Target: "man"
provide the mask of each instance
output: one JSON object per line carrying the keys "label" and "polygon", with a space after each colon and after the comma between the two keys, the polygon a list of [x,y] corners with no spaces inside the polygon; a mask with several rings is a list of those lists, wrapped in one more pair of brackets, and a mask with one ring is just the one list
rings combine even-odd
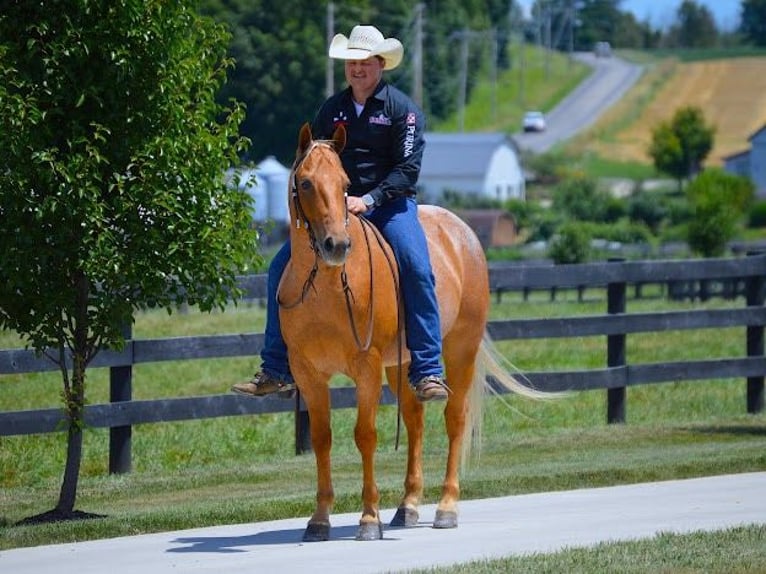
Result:
{"label": "man", "polygon": [[[343,124],[347,132],[347,143],[341,154],[341,161],[350,181],[347,202],[349,212],[367,217],[381,232],[393,249],[399,266],[405,314],[406,340],[411,357],[409,381],[418,399],[424,401],[447,398],[448,390],[442,374],[440,321],[434,286],[434,279],[424,233],[417,216],[416,189],[424,146],[424,115],[410,98],[383,80],[383,71],[394,69],[402,60],[404,46],[395,38],[386,38],[374,26],[355,26],[348,38],[341,34],[334,36],[329,51],[330,58],[344,60],[348,87],[325,101],[312,124],[312,132],[317,139],[329,139],[337,126]],[[241,394],[260,396],[272,393],[289,394],[295,386],[287,361],[288,351],[281,334],[276,296],[279,280],[289,260],[290,252],[289,242],[280,249],[269,267],[267,317],[261,370],[251,381],[234,385],[231,390]]]}

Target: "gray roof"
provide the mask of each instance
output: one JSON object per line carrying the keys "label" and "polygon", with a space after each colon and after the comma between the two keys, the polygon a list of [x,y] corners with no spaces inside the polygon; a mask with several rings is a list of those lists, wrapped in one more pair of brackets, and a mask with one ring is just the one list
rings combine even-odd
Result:
{"label": "gray roof", "polygon": [[515,151],[514,143],[503,133],[498,132],[484,133],[431,133],[424,134],[426,144],[421,169],[421,176],[437,175],[445,177],[453,174],[463,176],[481,174],[485,173],[493,153],[499,146],[506,145]]}

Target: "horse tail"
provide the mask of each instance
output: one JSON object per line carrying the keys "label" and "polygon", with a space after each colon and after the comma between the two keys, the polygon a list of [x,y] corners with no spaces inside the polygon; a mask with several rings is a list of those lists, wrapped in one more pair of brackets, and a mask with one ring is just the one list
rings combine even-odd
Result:
{"label": "horse tail", "polygon": [[548,392],[536,389],[528,382],[521,382],[523,375],[497,348],[486,329],[476,357],[474,376],[469,393],[466,426],[466,434],[462,443],[461,464],[465,464],[471,456],[480,454],[482,433],[483,407],[485,397],[489,394],[498,395],[502,394],[498,387],[507,392],[511,392],[535,400],[546,400],[564,397],[569,393],[555,392]]}

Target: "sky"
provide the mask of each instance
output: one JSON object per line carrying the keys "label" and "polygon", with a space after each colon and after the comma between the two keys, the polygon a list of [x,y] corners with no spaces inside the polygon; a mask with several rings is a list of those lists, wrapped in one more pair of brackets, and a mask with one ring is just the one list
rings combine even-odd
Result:
{"label": "sky", "polygon": [[[621,10],[632,12],[640,23],[648,19],[654,27],[665,28],[673,23],[678,8],[683,0],[621,0]],[[697,4],[706,6],[714,17],[719,28],[730,30],[738,26],[741,0],[695,0]],[[533,0],[517,0],[528,14],[530,6],[533,4]]]}

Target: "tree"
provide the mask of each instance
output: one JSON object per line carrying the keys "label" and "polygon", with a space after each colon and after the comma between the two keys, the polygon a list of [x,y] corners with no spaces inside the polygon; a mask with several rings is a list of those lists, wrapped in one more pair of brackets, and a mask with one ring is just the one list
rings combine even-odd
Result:
{"label": "tree", "polygon": [[34,519],[67,519],[83,515],[74,510],[82,451],[83,418],[88,366],[101,348],[119,348],[124,342],[120,329],[131,322],[135,310],[157,305],[170,311],[181,302],[197,303],[203,311],[223,306],[236,291],[236,276],[258,257],[256,232],[249,230],[250,210],[248,195],[227,186],[223,175],[245,143],[236,133],[243,109],[234,103],[228,110],[214,102],[231,61],[225,57],[228,38],[223,28],[193,12],[194,0],[167,3],[138,0],[72,0],[56,11],[47,2],[9,2],[0,14],[0,156],[4,161],[0,176],[0,329],[16,330],[34,349],[57,363],[62,377],[67,429],[67,454],[59,500],[55,509]]}
{"label": "tree", "polygon": [[686,194],[691,207],[692,215],[688,227],[687,237],[690,248],[704,257],[721,256],[724,252],[727,244],[734,236],[755,195],[753,183],[748,179],[728,173],[718,168],[706,170],[687,187]]}
{"label": "tree", "polygon": [[741,10],[740,31],[745,41],[756,46],[762,47],[766,46],[766,0],[742,0],[741,5]]}
{"label": "tree", "polygon": [[604,222],[610,220],[610,196],[608,192],[600,188],[596,180],[586,176],[574,176],[566,179],[554,187],[552,207],[567,218],[580,221],[589,221]]}
{"label": "tree", "polygon": [[706,6],[697,4],[694,0],[684,0],[677,10],[676,23],[671,32],[678,46],[684,48],[702,48],[716,46],[718,33],[712,13]]}
{"label": "tree", "polygon": [[713,146],[715,128],[706,124],[702,110],[696,107],[690,106],[678,109],[669,122],[662,122],[652,130],[652,139],[648,152],[657,170],[673,177],[677,180],[681,189],[684,180],[693,176],[702,169],[703,163]]}
{"label": "tree", "polygon": [[582,222],[571,221],[562,225],[557,234],[551,239],[548,250],[548,256],[557,264],[570,264],[583,263],[587,261],[590,255],[590,242],[591,238]]}

